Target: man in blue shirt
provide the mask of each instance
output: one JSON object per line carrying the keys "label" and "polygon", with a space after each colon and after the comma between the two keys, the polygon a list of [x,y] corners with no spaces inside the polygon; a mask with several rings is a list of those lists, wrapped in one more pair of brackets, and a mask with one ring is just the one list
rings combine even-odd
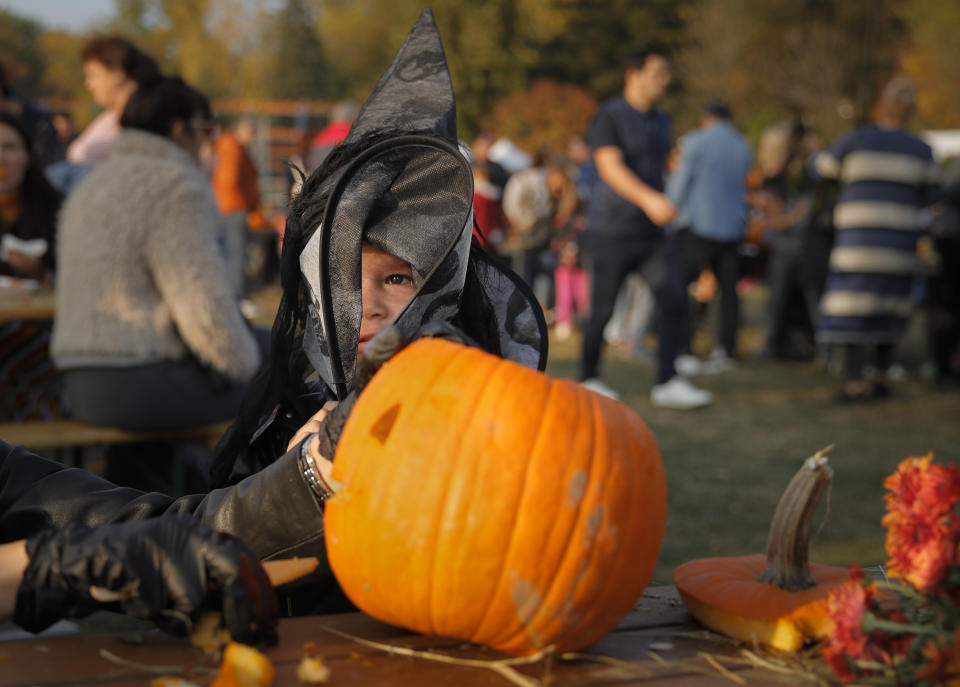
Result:
{"label": "man in blue shirt", "polygon": [[676,209],[664,193],[663,175],[670,146],[670,121],[655,105],[665,93],[671,79],[670,66],[663,50],[651,48],[632,54],[626,61],[623,93],[602,104],[591,125],[588,137],[598,174],[588,210],[587,250],[591,267],[591,312],[584,334],[580,376],[585,387],[615,398],[617,394],[599,379],[599,363],[603,340],[603,331],[612,314],[616,297],[628,274],[638,270],[649,285],[659,310],[657,379],[650,396],[656,406],[687,409],[710,404],[713,394],[696,388],[675,372],[674,361],[688,337],[686,293],[676,257],[663,229],[674,217]]}
{"label": "man in blue shirt", "polygon": [[683,267],[685,284],[693,281],[703,269],[710,268],[716,276],[720,294],[719,342],[723,349],[711,361],[718,368],[732,365],[739,322],[739,304],[736,286],[740,276],[739,246],[744,237],[747,217],[746,190],[745,186],[752,159],[750,146],[733,125],[731,110],[724,102],[714,101],[707,106],[700,119],[700,127],[682,139],[680,165],[668,182],[668,196],[689,222],[689,229],[678,234],[678,250]]}

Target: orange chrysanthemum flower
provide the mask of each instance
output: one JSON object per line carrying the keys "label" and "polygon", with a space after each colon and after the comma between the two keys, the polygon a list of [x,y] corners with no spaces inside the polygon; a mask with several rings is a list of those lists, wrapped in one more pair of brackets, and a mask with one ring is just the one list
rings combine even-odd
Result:
{"label": "orange chrysanthemum flower", "polygon": [[949,687],[960,687],[960,628],[957,628],[950,639],[949,643],[939,642],[933,639],[928,640],[921,651],[924,663],[913,676],[918,681],[924,681],[929,684],[942,685]]}
{"label": "orange chrysanthemum flower", "polygon": [[887,564],[891,574],[914,586],[923,594],[936,592],[949,568],[954,563],[957,536],[960,531],[960,521],[953,510],[960,496],[960,471],[954,466],[933,465],[933,453],[920,457],[908,458],[900,463],[896,471],[884,480],[884,486],[890,491],[885,496],[887,512],[882,522],[887,529],[886,549],[891,558]]}
{"label": "orange chrysanthemum flower", "polygon": [[904,459],[898,466],[896,471],[884,480],[884,487],[890,491],[885,497],[888,511],[906,514],[913,514],[934,519],[951,512],[960,497],[960,471],[953,464],[946,466],[932,463],[934,454],[930,453],[925,456]]}
{"label": "orange chrysanthemum flower", "polygon": [[886,550],[890,558],[887,562],[889,574],[913,586],[923,594],[931,594],[937,591],[956,555],[957,536],[960,531],[960,522],[955,515],[942,516],[939,520],[930,520],[914,516],[905,516],[898,514],[887,514],[882,523],[887,527]]}

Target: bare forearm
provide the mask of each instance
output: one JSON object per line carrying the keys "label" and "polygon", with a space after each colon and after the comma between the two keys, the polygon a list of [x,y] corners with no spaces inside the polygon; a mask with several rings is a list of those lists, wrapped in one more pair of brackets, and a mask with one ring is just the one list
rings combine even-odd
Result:
{"label": "bare forearm", "polygon": [[663,226],[672,221],[676,214],[676,208],[664,194],[645,183],[624,163],[621,151],[613,145],[597,149],[594,155],[599,175],[617,194],[640,208],[653,223]]}
{"label": "bare forearm", "polygon": [[605,154],[601,150],[596,157],[597,167],[599,176],[619,195],[642,209],[656,191],[637,177],[627,166],[618,155]]}
{"label": "bare forearm", "polygon": [[25,539],[7,544],[0,544],[0,622],[5,621],[12,617],[15,608],[16,596],[28,562],[25,546]]}

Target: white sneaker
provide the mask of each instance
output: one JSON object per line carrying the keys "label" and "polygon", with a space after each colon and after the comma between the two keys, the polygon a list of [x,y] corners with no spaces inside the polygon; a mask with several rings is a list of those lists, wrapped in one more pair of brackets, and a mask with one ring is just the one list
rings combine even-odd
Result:
{"label": "white sneaker", "polygon": [[675,375],[668,382],[654,386],[651,392],[651,400],[654,405],[659,407],[677,409],[692,409],[709,405],[713,400],[712,392],[694,387],[690,382],[681,376]]}
{"label": "white sneaker", "polygon": [[599,394],[615,400],[620,400],[620,397],[618,393],[608,386],[599,378],[594,377],[581,382],[582,386],[587,389]]}
{"label": "white sneaker", "polygon": [[701,373],[703,365],[699,358],[691,354],[682,354],[675,359],[675,368],[678,374],[686,377],[695,376]]}
{"label": "white sneaker", "polygon": [[572,332],[572,327],[570,323],[566,322],[556,323],[554,331],[555,336],[557,340],[562,341],[569,339]]}
{"label": "white sneaker", "polygon": [[712,355],[702,366],[702,372],[705,374],[717,374],[735,369],[737,365],[735,360],[724,353],[719,355]]}
{"label": "white sneaker", "polygon": [[906,369],[903,365],[894,362],[887,370],[887,376],[890,381],[904,381],[908,378],[908,373]]}

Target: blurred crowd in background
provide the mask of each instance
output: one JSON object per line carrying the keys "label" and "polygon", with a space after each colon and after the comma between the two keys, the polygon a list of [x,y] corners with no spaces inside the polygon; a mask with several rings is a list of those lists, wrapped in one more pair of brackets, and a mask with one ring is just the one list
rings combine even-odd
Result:
{"label": "blurred crowd in background", "polygon": [[[8,285],[19,279],[58,288],[58,321],[81,301],[90,312],[73,316],[74,326],[11,321],[0,328],[0,412],[4,420],[83,413],[81,398],[103,379],[79,381],[69,371],[92,363],[70,353],[77,329],[103,307],[129,308],[129,319],[151,323],[115,336],[156,336],[164,342],[135,342],[175,357],[189,350],[205,363],[205,385],[243,385],[256,367],[265,336],[240,330],[240,320],[221,317],[226,296],[249,321],[263,314],[250,295],[275,281],[287,201],[348,131],[359,107],[351,100],[332,102],[314,126],[299,128],[297,144],[273,150],[271,121],[254,109],[215,113],[207,98],[177,78],[163,76],[156,60],[124,36],[98,36],[86,42],[79,55],[86,89],[100,113],[79,131],[68,110],[52,110],[20,91],[0,64],[0,232],[3,236],[0,270]],[[664,217],[654,218],[675,253],[677,273],[689,296],[687,325],[672,363],[681,377],[724,372],[747,360],[815,361],[847,375],[839,400],[858,401],[890,394],[887,376],[867,380],[870,367],[897,375],[896,360],[886,346],[900,335],[886,331],[879,354],[870,347],[852,367],[849,345],[875,341],[823,336],[823,306],[837,233],[837,201],[848,178],[839,172],[843,152],[822,137],[803,112],[765,126],[752,146],[738,128],[738,103],[722,97],[703,102],[694,128],[672,133],[661,171]],[[460,146],[474,170],[476,236],[527,280],[541,303],[554,340],[563,342],[585,330],[597,305],[597,277],[605,277],[603,309],[611,308],[591,326],[602,329],[604,341],[629,355],[650,356],[657,345],[657,322],[667,317],[642,268],[613,276],[596,266],[590,238],[596,234],[596,189],[606,183],[596,165],[595,150],[612,144],[599,139],[597,118],[570,138],[565,147],[522,148],[503,132],[485,128]],[[909,304],[897,303],[898,319],[906,321],[916,305],[925,307],[929,347],[925,376],[940,388],[955,388],[959,377],[957,260],[960,237],[960,162],[930,157],[931,173],[923,172],[921,210],[905,251],[916,255],[895,269],[884,263],[878,271],[909,282]],[[122,218],[136,216],[126,203],[174,227],[210,238],[226,283],[186,289],[160,283],[136,284],[124,275],[101,280],[100,291],[82,300],[66,293],[64,269],[80,272],[68,279],[78,289],[116,257],[110,237],[121,236],[117,217],[100,212],[106,203],[122,208]],[[176,195],[189,172],[181,170],[161,189],[162,165],[118,169],[116,146],[130,128],[163,137],[190,157],[215,201],[216,217],[200,198],[194,205]],[[739,339],[741,296],[759,289],[766,295],[763,346],[747,350]],[[599,342],[586,342],[581,379],[603,394],[617,395],[598,374]],[[892,128],[905,127],[918,104],[916,86],[904,77],[892,97],[901,109]],[[155,260],[160,241],[140,230],[140,244],[122,256],[127,263]],[[658,405],[695,408],[711,400],[692,387]],[[159,194],[110,196],[131,173]],[[105,337],[82,345],[98,347],[99,364],[125,354]],[[211,276],[208,265],[189,266],[205,249],[184,252],[175,268]],[[188,308],[201,314],[192,334],[175,313]],[[122,154],[140,160],[152,153],[127,141]],[[273,192],[277,158],[283,158],[282,193]],[[150,100],[160,86],[178,94],[170,102]],[[175,316],[162,322],[153,301],[164,301]],[[102,227],[102,243],[91,248],[91,223]],[[178,153],[164,148],[156,156],[177,158]],[[264,179],[272,185],[268,202],[262,190]],[[877,298],[894,298],[879,284]],[[96,173],[109,162],[116,163],[112,172]],[[89,232],[73,242],[63,234]],[[820,155],[834,156],[832,172]],[[113,418],[94,417],[90,420],[116,424]],[[58,370],[67,376],[67,397]],[[81,254],[63,254],[68,244]],[[178,97],[183,111],[170,110]]]}

